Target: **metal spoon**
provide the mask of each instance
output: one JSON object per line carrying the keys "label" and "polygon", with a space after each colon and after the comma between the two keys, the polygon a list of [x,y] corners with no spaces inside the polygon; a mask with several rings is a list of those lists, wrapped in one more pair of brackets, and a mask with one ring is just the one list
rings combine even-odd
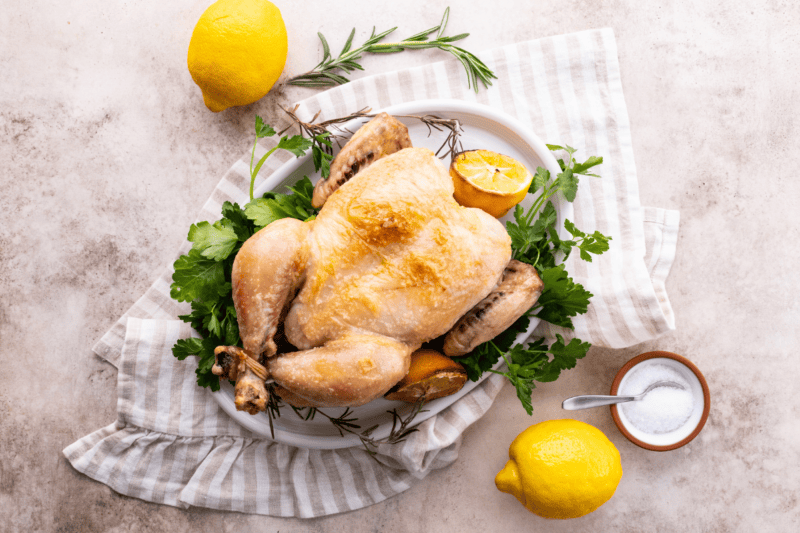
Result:
{"label": "metal spoon", "polygon": [[644,396],[654,389],[660,387],[671,387],[683,390],[685,388],[682,384],[671,381],[657,381],[649,386],[645,391],[637,395],[622,396],[610,395],[584,395],[569,398],[563,401],[562,408],[566,410],[578,410],[613,404],[623,403],[633,401],[638,401],[644,398]]}

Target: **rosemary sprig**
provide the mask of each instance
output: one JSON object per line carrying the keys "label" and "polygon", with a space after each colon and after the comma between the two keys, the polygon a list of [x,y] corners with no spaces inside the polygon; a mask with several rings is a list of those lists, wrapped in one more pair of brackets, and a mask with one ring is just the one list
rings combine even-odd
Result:
{"label": "rosemary sprig", "polygon": [[[291,405],[290,406],[298,417],[305,421],[313,420],[318,408],[313,407],[298,407]],[[308,409],[307,414],[302,412]]]}
{"label": "rosemary sprig", "polygon": [[267,391],[267,397],[266,412],[268,416],[271,435],[273,439],[275,438],[273,420],[280,417],[280,409],[283,405],[275,391],[275,383],[268,383],[265,384]]}
{"label": "rosemary sprig", "polygon": [[[319,171],[324,180],[330,176],[330,164],[333,158],[333,149],[332,142],[336,142],[340,149],[344,140],[354,133],[339,126],[356,118],[371,118],[376,116],[368,106],[349,115],[316,123],[319,112],[308,122],[302,121],[296,114],[299,104],[293,108],[284,110],[300,130],[302,136],[310,140],[315,170]],[[444,158],[462,150],[460,136],[463,131],[460,122],[456,119],[447,119],[434,115],[392,115],[397,118],[410,118],[419,120],[427,126],[429,135],[433,133],[434,129],[438,131],[448,131],[448,135],[436,152],[437,157]],[[292,125],[283,129],[279,135],[283,135]]]}
{"label": "rosemary sprig", "polygon": [[375,455],[380,444],[396,444],[401,442],[419,429],[415,426],[410,425],[422,410],[425,400],[424,395],[413,405],[411,410],[405,418],[398,413],[396,408],[386,412],[392,415],[392,427],[389,435],[383,439],[376,440],[371,435],[380,425],[374,425],[362,431],[358,419],[354,417],[351,408],[347,407],[343,413],[337,417],[328,414],[316,408],[302,408],[292,407],[297,416],[306,421],[311,420],[318,414],[327,418],[337,429],[342,437],[347,433],[357,436],[366,450],[371,456]]}
{"label": "rosemary sprig", "polygon": [[[355,27],[351,32],[339,56],[335,59],[331,54],[328,42],[321,32],[317,33],[323,45],[323,60],[310,71],[291,78],[287,83],[293,85],[311,87],[328,87],[350,82],[341,72],[348,73],[358,70],[365,70],[359,61],[365,53],[381,54],[394,53],[410,50],[437,48],[453,55],[459,60],[467,72],[468,86],[478,92],[478,81],[488,88],[497,77],[482,61],[473,54],[451,43],[464,39],[470,34],[464,33],[453,36],[443,36],[449,17],[449,7],[445,10],[442,20],[438,26],[423,31],[397,42],[381,43],[383,39],[395,31],[397,27],[376,34],[374,26],[370,38],[359,48],[351,49],[355,31]],[[437,36],[432,40],[427,39],[435,31]]]}
{"label": "rosemary sprig", "polygon": [[281,130],[281,135],[287,131],[292,125],[297,125],[300,130],[301,136],[307,138],[310,142],[315,170],[320,172],[322,178],[327,179],[330,174],[330,164],[333,158],[333,151],[332,140],[336,140],[338,147],[342,146],[341,140],[346,130],[336,127],[355,118],[375,116],[369,114],[370,108],[366,107],[354,113],[347,116],[316,123],[319,112],[307,123],[299,119],[296,114],[299,104],[290,110],[283,108],[294,123]]}

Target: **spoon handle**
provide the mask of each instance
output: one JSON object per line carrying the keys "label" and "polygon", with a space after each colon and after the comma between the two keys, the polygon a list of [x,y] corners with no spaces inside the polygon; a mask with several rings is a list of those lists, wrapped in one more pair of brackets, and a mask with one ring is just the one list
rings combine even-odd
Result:
{"label": "spoon handle", "polygon": [[584,395],[565,399],[562,404],[562,408],[566,410],[578,410],[613,404],[628,402],[635,400],[634,396],[597,395],[596,395]]}

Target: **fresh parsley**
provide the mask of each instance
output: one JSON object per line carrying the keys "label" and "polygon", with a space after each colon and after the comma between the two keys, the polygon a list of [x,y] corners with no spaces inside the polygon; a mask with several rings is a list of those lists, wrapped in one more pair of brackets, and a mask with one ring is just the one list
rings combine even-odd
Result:
{"label": "fresh parsley", "polygon": [[247,218],[253,221],[258,229],[264,227],[278,219],[285,218],[294,218],[305,221],[313,219],[318,211],[310,205],[313,193],[313,186],[307,176],[293,187],[289,187],[293,194],[276,194],[269,192],[265,193],[263,197],[255,199],[245,206],[245,214]]}
{"label": "fresh parsley", "polygon": [[[547,145],[550,150],[567,152],[567,161],[558,160],[562,172],[553,179],[547,169],[538,167],[528,192],[537,196],[527,211],[517,204],[513,222],[507,222],[506,227],[512,243],[513,257],[536,268],[544,284],[543,293],[531,310],[494,339],[481,345],[459,361],[464,365],[471,380],[476,381],[487,371],[505,375],[516,388],[517,395],[528,414],[533,414],[531,397],[535,381],[544,382],[557,380],[561,370],[574,368],[578,359],[584,357],[591,345],[576,338],[566,343],[561,335],[556,334],[556,341],[548,347],[542,338],[532,343],[512,345],[517,335],[527,329],[530,323],[529,316],[569,329],[574,329],[572,317],[586,313],[592,294],[569,276],[563,264],[574,248],[579,248],[581,260],[592,261],[592,255],[599,255],[608,250],[611,238],[596,231],[590,235],[582,232],[570,220],[565,220],[565,228],[572,238],[564,241],[558,236],[556,210],[550,198],[560,191],[568,202],[574,201],[579,184],[579,176],[597,176],[586,171],[602,163],[602,158],[594,156],[579,164],[573,157],[576,150],[570,146]],[[505,361],[507,369],[503,371],[492,369],[501,358]]]}
{"label": "fresh parsley", "polygon": [[[175,260],[171,297],[180,302],[191,302],[191,314],[179,316],[203,337],[178,340],[172,350],[175,357],[182,360],[191,355],[198,356],[197,381],[200,386],[219,390],[219,378],[211,372],[214,361],[214,348],[220,345],[242,346],[232,295],[231,276],[233,261],[243,243],[257,231],[275,220],[288,217],[308,220],[316,216],[317,211],[311,204],[313,186],[307,176],[300,180],[286,194],[269,192],[258,198],[252,198],[254,180],[266,158],[278,149],[286,149],[298,157],[305,154],[311,143],[300,136],[284,137],[253,166],[255,146],[251,160],[251,201],[243,207],[227,201],[222,205],[222,218],[214,223],[200,222],[191,226],[187,235],[193,249]],[[256,116],[256,139],[275,135],[275,130]]]}
{"label": "fresh parsley", "polygon": [[574,368],[578,359],[583,358],[586,354],[591,345],[578,339],[573,339],[566,345],[563,336],[556,334],[557,341],[548,347],[543,339],[539,339],[525,347],[520,343],[503,352],[490,341],[491,346],[505,361],[507,368],[505,372],[497,370],[489,370],[494,373],[505,375],[515,387],[519,399],[528,414],[532,415],[532,391],[535,387],[534,381],[545,382],[555,381],[559,376],[562,370]]}
{"label": "fresh parsley", "polygon": [[314,164],[315,170],[320,172],[322,178],[327,179],[330,175],[330,166],[333,158],[332,151],[332,143],[330,139],[331,135],[328,131],[318,134],[312,136],[312,159]]}

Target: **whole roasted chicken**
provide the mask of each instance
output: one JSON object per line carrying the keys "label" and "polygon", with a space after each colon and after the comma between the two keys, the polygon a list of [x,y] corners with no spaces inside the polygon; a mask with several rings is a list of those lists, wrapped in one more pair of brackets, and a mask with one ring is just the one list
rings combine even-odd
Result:
{"label": "whole roasted chicken", "polygon": [[[482,210],[462,207],[453,198],[453,184],[448,172],[429,149],[411,147],[406,126],[384,112],[359,129],[334,160],[329,178],[316,184],[313,203],[323,207],[313,222],[282,218],[259,231],[244,243],[234,262],[232,274],[233,295],[243,348],[218,346],[213,373],[236,381],[236,407],[254,414],[265,409],[268,398],[265,381],[273,378],[277,394],[293,406],[360,406],[380,396],[407,375],[411,353],[427,341],[445,335],[445,353],[450,356],[463,355],[505,330],[534,304],[543,286],[533,267],[511,260],[510,239],[502,224]],[[281,334],[297,350],[279,354],[275,339]]]}

